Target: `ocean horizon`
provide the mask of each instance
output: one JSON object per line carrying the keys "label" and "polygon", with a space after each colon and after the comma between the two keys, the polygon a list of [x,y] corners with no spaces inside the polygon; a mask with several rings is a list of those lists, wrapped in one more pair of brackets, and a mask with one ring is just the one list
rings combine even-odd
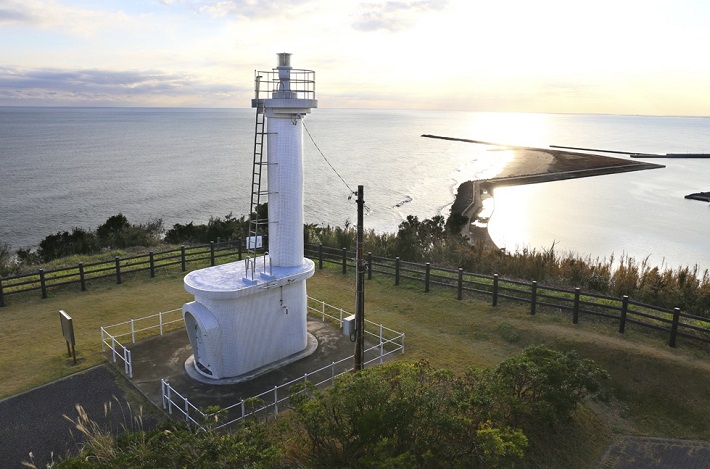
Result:
{"label": "ocean horizon", "polygon": [[[94,229],[112,215],[123,212],[133,224],[162,218],[167,229],[176,223],[205,223],[211,216],[244,215],[249,209],[254,123],[253,109],[0,107],[0,242],[9,243],[13,249],[35,247],[45,236],[77,227]],[[304,119],[308,133],[304,134],[305,222],[323,225],[343,225],[356,219],[356,206],[350,190],[365,185],[366,229],[393,233],[408,214],[426,218],[447,214],[460,182],[494,177],[506,164],[506,155],[481,145],[421,138],[422,133],[538,147],[553,145],[594,148],[639,153],[710,152],[710,118],[563,114],[542,114],[356,109],[316,109]],[[701,271],[710,268],[710,250],[705,239],[710,231],[710,204],[684,199],[688,193],[710,191],[710,160],[652,160],[667,167],[662,169],[496,189],[489,231],[496,245],[509,249],[554,249],[597,258],[628,256],[669,268],[698,265]]]}

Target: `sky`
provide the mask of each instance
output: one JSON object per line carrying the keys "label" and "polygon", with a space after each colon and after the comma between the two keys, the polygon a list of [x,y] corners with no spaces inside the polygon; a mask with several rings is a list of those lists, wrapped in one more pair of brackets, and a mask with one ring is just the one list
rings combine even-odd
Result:
{"label": "sky", "polygon": [[319,107],[345,108],[429,109],[478,111],[710,116],[710,26],[710,2],[706,0],[390,0],[0,0],[0,106],[140,106],[249,108],[256,70],[269,70],[276,66],[276,52],[290,52],[292,67],[315,70]]}

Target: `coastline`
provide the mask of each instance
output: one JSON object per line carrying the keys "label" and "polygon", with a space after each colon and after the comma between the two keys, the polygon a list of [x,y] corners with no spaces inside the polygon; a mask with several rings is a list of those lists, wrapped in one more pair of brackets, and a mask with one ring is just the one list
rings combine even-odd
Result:
{"label": "coastline", "polygon": [[[493,198],[495,187],[540,183],[626,172],[665,168],[662,165],[595,154],[553,149],[512,146],[496,146],[490,149],[513,152],[513,158],[495,178],[467,181],[459,185],[455,200],[451,208],[451,213],[466,216],[469,221],[462,231],[463,236],[468,236],[471,243],[483,243],[485,248],[500,249],[489,235],[487,224],[490,214],[482,215],[486,198]],[[467,141],[491,146],[495,144],[481,142]]]}

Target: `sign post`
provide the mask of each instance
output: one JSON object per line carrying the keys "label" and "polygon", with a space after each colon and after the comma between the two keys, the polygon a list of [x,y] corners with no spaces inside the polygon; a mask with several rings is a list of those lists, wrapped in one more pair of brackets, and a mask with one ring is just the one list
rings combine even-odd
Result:
{"label": "sign post", "polygon": [[75,341],[73,325],[73,320],[65,311],[61,310],[59,311],[63,337],[65,338],[67,346],[68,357],[73,357],[74,364],[77,364],[75,349]]}

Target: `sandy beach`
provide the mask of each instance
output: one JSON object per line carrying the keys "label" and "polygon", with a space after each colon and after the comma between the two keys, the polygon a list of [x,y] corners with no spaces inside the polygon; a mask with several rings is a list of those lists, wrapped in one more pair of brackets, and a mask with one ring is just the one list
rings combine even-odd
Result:
{"label": "sandy beach", "polygon": [[485,198],[493,197],[494,187],[525,184],[531,184],[633,171],[663,168],[665,166],[634,160],[607,156],[596,153],[579,152],[553,149],[500,145],[480,141],[423,135],[426,137],[460,141],[487,146],[489,151],[505,151],[513,153],[513,158],[495,178],[465,182],[459,186],[456,198],[451,209],[451,213],[460,213],[469,218],[469,223],[462,233],[470,238],[472,243],[481,242],[492,248],[496,248],[487,231],[487,218],[481,219],[479,215],[484,206]]}

